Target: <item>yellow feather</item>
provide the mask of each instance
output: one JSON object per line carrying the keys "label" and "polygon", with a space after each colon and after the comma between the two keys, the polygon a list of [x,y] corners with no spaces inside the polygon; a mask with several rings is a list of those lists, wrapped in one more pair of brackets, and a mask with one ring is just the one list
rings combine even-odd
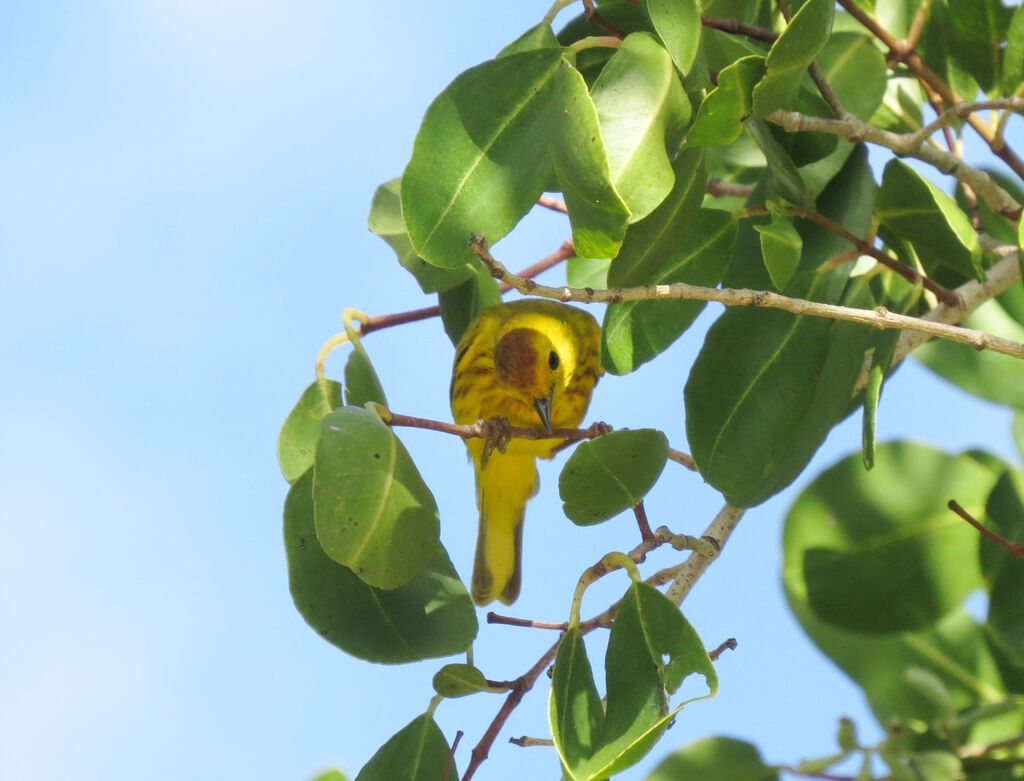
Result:
{"label": "yellow feather", "polygon": [[[486,309],[470,324],[457,347],[450,396],[455,421],[464,425],[495,416],[506,417],[512,426],[543,427],[542,409],[547,411],[552,428],[575,428],[582,422],[594,386],[602,372],[599,363],[600,328],[588,312],[550,300],[528,299]],[[482,439],[466,441],[475,467],[480,522],[471,593],[476,604],[485,605],[496,598],[509,605],[518,597],[521,581],[522,526],[526,502],[537,491],[536,458],[551,458],[561,439],[511,440],[504,453],[492,452],[484,463]]]}

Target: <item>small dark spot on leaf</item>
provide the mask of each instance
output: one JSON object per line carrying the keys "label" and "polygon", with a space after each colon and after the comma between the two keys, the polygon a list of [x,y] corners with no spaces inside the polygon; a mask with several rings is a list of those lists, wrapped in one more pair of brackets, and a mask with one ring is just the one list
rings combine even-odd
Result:
{"label": "small dark spot on leaf", "polygon": [[379,453],[374,453],[374,457],[375,459],[379,459],[381,458],[381,454]]}
{"label": "small dark spot on leaf", "polygon": [[306,546],[306,542],[305,538],[300,538],[300,549],[304,550]]}
{"label": "small dark spot on leaf", "polygon": [[327,633],[327,631],[325,630],[320,630],[320,635],[326,637]]}

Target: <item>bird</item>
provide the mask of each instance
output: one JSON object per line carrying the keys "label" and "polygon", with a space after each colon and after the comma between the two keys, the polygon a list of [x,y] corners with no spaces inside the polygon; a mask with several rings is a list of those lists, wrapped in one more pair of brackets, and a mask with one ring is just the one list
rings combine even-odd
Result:
{"label": "bird", "polygon": [[[589,312],[552,300],[528,298],[483,309],[468,326],[456,348],[450,391],[452,414],[457,424],[472,424],[483,419],[505,418],[512,427],[575,428],[581,423],[602,370],[599,363],[600,327]],[[563,439],[510,439],[503,449],[488,446],[484,438],[465,439],[474,466],[479,523],[471,591],[473,601],[482,607],[496,599],[509,606],[517,599],[521,587],[522,531],[526,503],[539,489],[536,458],[553,458]]]}

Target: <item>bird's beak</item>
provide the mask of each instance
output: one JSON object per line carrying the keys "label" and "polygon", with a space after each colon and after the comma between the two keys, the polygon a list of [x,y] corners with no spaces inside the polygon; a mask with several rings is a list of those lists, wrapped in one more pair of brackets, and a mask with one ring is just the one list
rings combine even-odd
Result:
{"label": "bird's beak", "polygon": [[551,417],[553,391],[553,387],[551,391],[545,398],[535,398],[534,407],[545,429],[550,432],[552,430]]}

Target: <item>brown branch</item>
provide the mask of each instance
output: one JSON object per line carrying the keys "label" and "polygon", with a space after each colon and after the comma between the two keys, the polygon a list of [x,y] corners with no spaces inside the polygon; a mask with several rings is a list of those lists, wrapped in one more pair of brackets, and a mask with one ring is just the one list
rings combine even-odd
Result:
{"label": "brown branch", "polygon": [[1024,558],[1024,543],[1009,541],[987,528],[966,511],[956,500],[950,500],[947,506],[960,517],[967,522],[983,535],[987,537],[1000,545],[1012,555],[1019,558]]}
{"label": "brown branch", "polygon": [[[494,428],[487,423],[495,418],[484,419],[471,424],[457,424],[405,415],[388,410],[384,411],[384,422],[390,426],[414,427],[456,435],[464,439],[478,438],[491,439],[495,437]],[[507,433],[508,438],[532,440],[551,439],[561,439],[567,442],[575,442],[598,437],[608,433],[609,427],[602,423],[596,423],[585,429],[564,429],[556,428],[549,431],[543,428],[535,428],[516,426],[502,426],[502,434]]]}
{"label": "brown branch", "polygon": [[554,746],[554,742],[552,739],[544,738],[535,738],[527,736],[522,736],[518,738],[509,738],[509,743],[522,747],[526,747],[545,746],[549,747]]}
{"label": "brown branch", "polygon": [[454,755],[460,741],[464,734],[462,730],[458,730],[451,746],[442,777],[442,781],[447,781],[451,769],[454,761]]}
{"label": "brown branch", "polygon": [[709,656],[712,661],[716,661],[725,650],[735,650],[738,645],[736,638],[729,638],[709,653]]}
{"label": "brown branch", "polygon": [[710,179],[706,189],[707,193],[715,197],[737,197],[746,198],[753,194],[754,189],[753,186],[734,183],[716,177]]}
{"label": "brown branch", "polygon": [[642,498],[633,508],[641,536],[641,540],[649,540],[655,537],[651,529],[648,521]]}
{"label": "brown branch", "polygon": [[500,624],[519,627],[530,628],[537,628],[559,630],[564,631],[568,629],[568,622],[555,623],[523,619],[507,616],[500,615],[492,611],[487,613],[486,618],[487,623],[492,624]]}
{"label": "brown branch", "polygon": [[916,47],[931,8],[932,0],[921,0],[911,24],[906,38],[902,43],[903,48],[907,51],[913,51]]}
{"label": "brown branch", "polygon": [[618,38],[623,39],[626,37],[626,32],[613,25],[600,14],[593,5],[593,0],[584,0],[584,7],[585,5],[584,15],[587,20]]}
{"label": "brown branch", "polygon": [[537,204],[551,210],[563,213],[567,213],[567,208],[565,203],[563,200],[544,194],[542,194],[538,199]]}
{"label": "brown branch", "polygon": [[714,29],[731,34],[740,35],[767,43],[773,43],[780,35],[774,31],[745,24],[735,19],[719,19],[706,16],[701,16],[702,25]]}

